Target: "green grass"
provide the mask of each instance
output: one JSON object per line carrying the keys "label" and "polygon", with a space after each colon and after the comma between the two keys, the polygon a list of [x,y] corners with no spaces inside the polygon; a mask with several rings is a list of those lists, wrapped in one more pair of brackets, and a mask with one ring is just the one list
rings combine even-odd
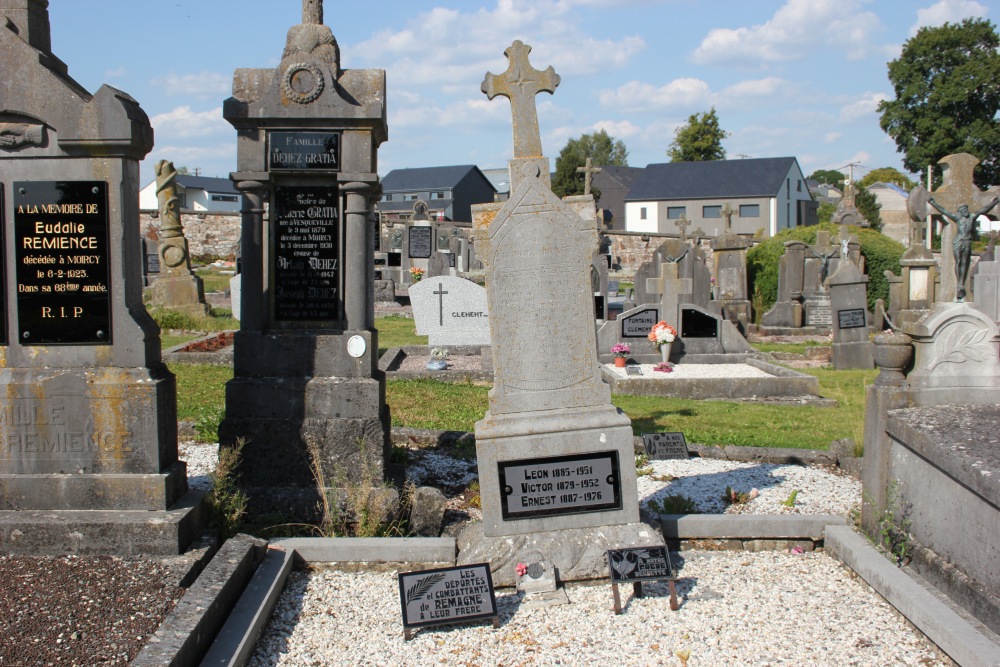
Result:
{"label": "green grass", "polygon": [[415,324],[412,318],[396,316],[389,316],[376,319],[375,326],[378,332],[379,357],[389,348],[417,345],[428,345],[428,336],[419,336],[415,334]]}
{"label": "green grass", "polygon": [[231,367],[197,364],[172,364],[169,369],[176,375],[177,389],[177,412],[178,420],[194,420],[199,441],[215,442],[218,425],[224,413],[225,403],[225,383],[234,376]]}
{"label": "green grass", "polygon": [[[838,407],[789,406],[622,395],[613,395],[613,403],[633,419],[633,433],[682,431],[689,442],[700,444],[819,449],[826,449],[833,440],[847,438],[862,442],[864,411],[864,387],[873,381],[877,371],[836,371],[825,369],[806,369],[820,380],[821,395],[838,401]],[[469,384],[453,384],[430,380],[388,380],[387,385],[387,401],[390,406],[393,424],[422,428],[473,431],[475,421],[484,417],[488,403],[488,388]]]}
{"label": "green grass", "polygon": [[223,292],[229,289],[233,268],[227,269],[231,272],[227,274],[222,273],[222,269],[212,266],[205,266],[195,269],[195,272],[202,280],[205,292]]}
{"label": "green grass", "polygon": [[780,343],[758,342],[751,343],[751,347],[760,352],[783,352],[803,354],[807,348],[826,346],[830,345],[830,341],[821,341],[809,340],[802,343]]}
{"label": "green grass", "polygon": [[166,349],[203,337],[202,332],[193,332],[182,334],[165,334],[161,332],[160,338],[161,340],[161,349]]}

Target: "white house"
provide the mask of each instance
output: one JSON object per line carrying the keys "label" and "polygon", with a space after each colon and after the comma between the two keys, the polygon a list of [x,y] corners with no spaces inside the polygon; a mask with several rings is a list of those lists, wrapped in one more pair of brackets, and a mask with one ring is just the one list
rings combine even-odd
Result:
{"label": "white house", "polygon": [[725,222],[722,212],[727,204],[734,213],[731,219],[734,233],[752,236],[761,230],[764,237],[770,237],[783,229],[817,223],[817,206],[809,191],[803,174],[795,157],[754,159],[650,164],[643,171],[625,198],[626,231],[662,233],[678,233],[677,221],[683,216],[691,223],[691,229],[700,228],[706,235],[716,236],[724,232]]}
{"label": "white house", "polygon": [[[201,212],[238,212],[241,208],[241,196],[230,179],[184,175],[178,174],[176,178],[177,194],[180,201],[180,209]],[[158,203],[156,195],[156,180],[139,190],[139,209],[144,210],[158,210]]]}

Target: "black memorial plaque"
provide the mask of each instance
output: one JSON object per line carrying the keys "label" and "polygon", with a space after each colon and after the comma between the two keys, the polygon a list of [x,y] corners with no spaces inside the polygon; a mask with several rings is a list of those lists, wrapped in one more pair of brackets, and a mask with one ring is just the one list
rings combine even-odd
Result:
{"label": "black memorial plaque", "polygon": [[402,253],[398,252],[387,252],[387,267],[402,267]]}
{"label": "black memorial plaque", "polygon": [[338,171],[340,167],[340,133],[325,131],[269,131],[268,136],[268,166],[270,171]]}
{"label": "black memorial plaque", "polygon": [[432,229],[428,226],[410,226],[408,229],[408,257],[412,259],[426,259],[430,258],[432,250]]}
{"label": "black memorial plaque", "polygon": [[681,338],[718,338],[719,334],[719,320],[701,311],[689,308],[681,308]]}
{"label": "black memorial plaque", "polygon": [[602,295],[594,295],[595,317],[597,319],[602,320],[606,319],[605,297]]}
{"label": "black memorial plaque", "polygon": [[387,262],[387,258],[383,256],[384,257],[380,257],[376,256],[374,259],[374,266],[386,266]]}
{"label": "black memorial plaque", "polygon": [[672,566],[667,548],[663,545],[607,550],[607,556],[611,581],[615,583],[622,583],[638,581],[654,581],[675,578],[675,573]]}
{"label": "black memorial plaque", "polygon": [[498,462],[498,472],[501,495],[501,513],[505,520],[617,510],[622,509],[622,500],[618,454],[615,450],[566,456]]}
{"label": "black memorial plaque", "polygon": [[410,628],[486,619],[496,619],[498,615],[494,587],[488,562],[484,563],[409,572],[398,573],[398,585],[403,623],[408,640]]}
{"label": "black memorial plaque", "polygon": [[688,459],[690,457],[684,433],[679,432],[667,432],[663,433],[642,433],[643,444],[647,455],[652,460]]}
{"label": "black memorial plaque", "polygon": [[336,187],[318,186],[276,186],[273,206],[275,258],[273,262],[274,310],[276,320],[301,321],[338,320],[340,316],[339,210]]}
{"label": "black memorial plaque", "polygon": [[648,338],[648,335],[652,328],[659,320],[659,310],[655,308],[645,308],[627,315],[619,317],[621,336],[623,338]]}
{"label": "black memorial plaque", "polygon": [[643,374],[642,370],[640,366],[636,364],[632,364],[625,367],[626,375],[630,377],[635,376],[642,376]]}
{"label": "black memorial plaque", "polygon": [[866,327],[866,314],[865,309],[850,309],[846,310],[837,310],[839,328],[843,329],[862,328]]}
{"label": "black memorial plaque", "polygon": [[17,295],[18,336],[23,345],[102,345],[111,343],[110,239],[107,183],[103,181],[25,181],[13,183],[14,230]]}
{"label": "black memorial plaque", "polygon": [[447,254],[448,264],[449,268],[456,268],[456,254],[448,252]]}

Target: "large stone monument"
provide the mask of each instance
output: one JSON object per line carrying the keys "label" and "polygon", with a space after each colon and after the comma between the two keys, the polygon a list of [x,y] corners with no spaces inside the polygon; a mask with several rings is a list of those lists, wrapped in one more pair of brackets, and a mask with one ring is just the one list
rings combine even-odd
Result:
{"label": "large stone monument", "polygon": [[92,95],[68,75],[66,65],[51,53],[47,0],[1,0],[0,7],[0,57],[8,74],[0,84],[0,242],[4,268],[0,334],[0,553],[37,554],[178,554],[188,545],[197,529],[197,494],[187,492],[185,465],[177,460],[175,380],[161,361],[159,331],[143,306],[138,201],[139,160],[151,150],[154,136],[146,114],[129,95],[104,85]]}
{"label": "large stone monument", "polygon": [[601,381],[596,352],[590,267],[597,241],[597,226],[592,195],[560,199],[549,189],[549,160],[542,155],[534,98],[539,91],[553,92],[560,80],[551,67],[541,73],[528,63],[529,47],[516,40],[505,52],[511,64],[503,75],[487,74],[482,90],[491,98],[502,94],[510,99],[514,120],[514,158],[510,163],[512,190],[508,202],[474,208],[474,231],[478,251],[486,266],[494,377],[487,414],[475,426],[484,521],[466,528],[459,540],[461,564],[489,560],[497,583],[514,583],[513,565],[530,551],[555,565],[562,579],[591,578],[605,571],[604,550],[615,546],[659,541],[651,528],[639,523],[631,421],[611,404],[609,387]]}
{"label": "large stone monument", "polygon": [[752,308],[748,293],[747,250],[750,242],[732,231],[731,217],[734,211],[727,203],[722,213],[726,221],[724,233],[714,240],[712,246],[713,252],[715,280],[715,298],[710,305],[721,312],[724,318],[746,330],[748,323],[752,321]]}
{"label": "large stone monument", "polygon": [[158,199],[160,220],[159,241],[157,251],[159,272],[151,288],[152,301],[155,305],[197,315],[206,315],[210,310],[205,301],[202,279],[191,271],[188,247],[180,217],[178,198],[176,192],[176,171],[172,162],[161,160],[154,167],[157,178],[156,194]]}
{"label": "large stone monument", "polygon": [[223,113],[238,131],[238,171],[230,176],[243,193],[241,329],[234,338],[234,377],[226,389],[226,417],[220,426],[220,443],[224,448],[244,440],[242,483],[250,494],[252,512],[308,516],[317,504],[319,491],[333,488],[337,480],[357,481],[366,476],[382,476],[389,446],[389,414],[384,398],[384,380],[377,368],[377,333],[374,328],[373,204],[378,195],[377,148],[387,138],[384,70],[341,70],[337,41],[323,21],[321,0],[304,0],[302,24],[290,28],[281,61],[275,69],[240,69],[234,73],[233,96],[225,101]]}

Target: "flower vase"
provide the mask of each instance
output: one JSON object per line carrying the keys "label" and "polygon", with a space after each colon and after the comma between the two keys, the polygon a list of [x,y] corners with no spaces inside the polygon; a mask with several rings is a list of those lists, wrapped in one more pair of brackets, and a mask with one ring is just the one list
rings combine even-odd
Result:
{"label": "flower vase", "polygon": [[627,359],[624,357],[615,357],[614,359],[614,363],[615,367],[625,367],[626,365]]}
{"label": "flower vase", "polygon": [[664,343],[659,346],[661,357],[661,361],[666,364],[669,360],[671,347],[671,343]]}

